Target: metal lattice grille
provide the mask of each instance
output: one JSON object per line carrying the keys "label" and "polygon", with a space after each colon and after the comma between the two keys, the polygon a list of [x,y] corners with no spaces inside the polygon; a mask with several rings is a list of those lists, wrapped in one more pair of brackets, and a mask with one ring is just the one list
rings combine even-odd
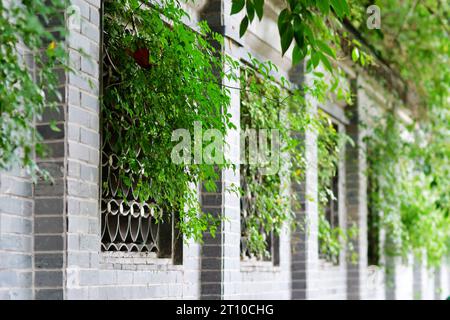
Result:
{"label": "metal lattice grille", "polygon": [[[160,224],[156,223],[156,218],[161,216],[161,211],[154,203],[144,202],[139,202],[136,190],[136,182],[137,180],[129,170],[120,166],[118,156],[111,151],[111,145],[105,137],[102,152],[102,180],[103,184],[101,209],[102,217],[102,227],[101,231],[102,239],[102,249],[106,251],[116,251],[159,252],[159,247],[158,243],[160,228]],[[124,175],[127,176],[131,182],[130,186],[126,185],[120,177]],[[135,157],[139,157],[140,151],[138,151]]]}

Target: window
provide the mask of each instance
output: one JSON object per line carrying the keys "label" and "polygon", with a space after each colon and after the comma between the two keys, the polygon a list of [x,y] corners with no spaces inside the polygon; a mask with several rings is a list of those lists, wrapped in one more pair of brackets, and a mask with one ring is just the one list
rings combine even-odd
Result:
{"label": "window", "polygon": [[368,219],[367,223],[368,229],[367,235],[368,245],[368,265],[380,265],[380,219],[379,212],[377,208],[377,198],[379,197],[378,190],[378,184],[377,179],[374,173],[370,168],[373,166],[370,163],[370,150],[368,150],[368,157],[369,161],[368,166],[368,184],[367,188],[368,204]]}
{"label": "window", "polygon": [[[240,200],[241,224],[241,256],[243,260],[250,260],[254,259],[264,261],[272,261],[274,265],[279,265],[279,236],[273,231],[267,232],[263,225],[257,225],[257,229],[253,230],[251,228],[255,228],[255,221],[251,221],[253,217],[258,216],[256,198],[258,195],[253,193],[249,188],[247,183],[247,179],[257,178],[254,176],[252,177],[250,173],[250,169],[248,165],[241,165],[241,187],[243,194]],[[264,247],[253,247],[249,243],[250,237],[255,237],[255,236],[259,237],[263,242]],[[260,176],[262,185],[264,178]],[[251,222],[251,227],[249,225]]]}
{"label": "window", "polygon": [[[111,23],[113,15],[107,14],[115,11],[114,2],[107,2],[105,6],[105,21],[103,33],[103,70],[102,75],[103,97],[101,113],[101,251],[144,252],[150,257],[173,259],[173,263],[178,264],[182,263],[182,238],[177,227],[179,217],[179,213],[167,206],[160,200],[156,204],[155,195],[151,196],[150,190],[156,190],[148,172],[144,172],[145,163],[149,164],[152,158],[152,146],[158,142],[153,134],[147,144],[141,142],[134,144],[130,131],[136,136],[140,134],[137,130],[143,122],[143,116],[124,107],[131,99],[125,94],[133,90],[122,87],[129,83],[124,78],[143,74],[144,67],[136,60],[136,66],[121,69],[123,64],[116,62],[129,59],[128,46],[122,47],[116,43],[127,37],[128,30],[118,38],[114,37],[121,28],[115,21]],[[147,108],[150,117],[152,108]]]}
{"label": "window", "polygon": [[331,179],[330,188],[332,192],[334,197],[328,196],[328,200],[327,204],[325,208],[325,215],[326,219],[330,225],[331,228],[339,227],[339,168],[336,168],[336,173]]}
{"label": "window", "polygon": [[263,80],[251,69],[243,69],[242,72],[245,76],[240,86],[249,90],[241,90],[241,110],[240,114],[242,151],[240,168],[241,196],[240,202],[241,222],[241,260],[271,261],[275,265],[279,265],[279,233],[284,216],[288,211],[289,200],[281,193],[281,177],[278,158],[280,154],[278,149],[279,141],[278,131],[270,131],[275,127],[279,127],[281,105],[276,102],[279,97],[287,95],[277,84]]}
{"label": "window", "polygon": [[[135,191],[137,178],[128,168],[123,168],[119,163],[119,155],[115,154],[111,142],[120,131],[125,129],[118,113],[110,118],[104,117],[103,128],[107,133],[102,134],[102,188],[101,211],[101,227],[102,251],[152,252],[155,257],[172,257],[172,241],[175,233],[173,214],[165,214],[154,202],[139,202]],[[135,152],[137,163],[142,156],[140,149]],[[111,121],[105,119],[115,120],[116,124],[121,124],[114,128]]]}
{"label": "window", "polygon": [[[339,194],[340,188],[339,184],[340,176],[339,166],[340,160],[340,155],[338,149],[339,141],[339,127],[337,123],[332,122],[332,130],[319,136],[318,139],[318,153],[319,159],[318,163],[319,177],[319,257],[335,264],[339,264],[339,258],[340,246],[337,242],[341,241],[340,237],[334,238],[336,228],[339,228],[340,223],[339,218]],[[325,114],[323,120],[328,122],[332,120]]]}

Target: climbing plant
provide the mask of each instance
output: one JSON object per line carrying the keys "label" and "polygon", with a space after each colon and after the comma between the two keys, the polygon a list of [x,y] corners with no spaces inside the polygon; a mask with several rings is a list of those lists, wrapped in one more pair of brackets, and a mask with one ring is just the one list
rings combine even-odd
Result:
{"label": "climbing plant", "polygon": [[444,256],[449,253],[450,223],[449,186],[446,178],[449,174],[448,158],[450,154],[449,149],[442,140],[445,129],[441,128],[432,139],[439,141],[439,150],[432,142],[433,154],[426,146],[427,142],[423,140],[424,132],[414,125],[404,125],[395,113],[390,112],[384,117],[375,121],[374,132],[367,138],[368,144],[369,176],[376,181],[377,187],[370,192],[372,210],[380,215],[381,225],[387,229],[389,233],[386,254],[406,256],[412,251],[421,258],[424,254],[430,267],[439,264]]}
{"label": "climbing plant", "polygon": [[[381,215],[380,226],[388,229],[388,254],[404,255],[412,251],[419,255],[425,254],[430,266],[437,265],[449,251],[449,191],[448,179],[450,168],[450,148],[448,143],[449,131],[449,95],[450,75],[449,68],[439,66],[448,66],[449,30],[448,22],[449,4],[444,1],[405,1],[397,2],[379,0],[375,1],[362,1],[353,7],[350,19],[370,46],[373,52],[383,59],[403,81],[403,91],[397,92],[396,97],[405,103],[404,107],[410,111],[411,123],[405,123],[397,114],[401,106],[389,109],[378,119],[374,120],[373,129],[368,138],[369,144],[369,176],[376,182],[376,186],[369,195],[372,200],[373,206]],[[373,30],[367,28],[364,17],[365,9],[370,4],[376,4],[381,10],[381,28]]]}
{"label": "climbing plant", "polygon": [[[259,257],[269,257],[271,253],[268,245],[271,234],[279,235],[284,224],[293,221],[293,211],[290,206],[291,196],[285,192],[289,189],[289,174],[295,166],[298,176],[303,176],[305,162],[302,143],[297,135],[302,134],[308,125],[309,119],[303,99],[299,99],[299,95],[287,89],[288,82],[282,77],[278,83],[270,73],[273,68],[272,64],[260,64],[254,58],[253,63],[255,68],[244,66],[241,70],[241,131],[254,130],[255,136],[249,135],[247,147],[241,150],[249,154],[246,162],[253,157],[257,159],[262,156],[268,157],[272,161],[241,164],[241,177],[243,212],[243,228],[242,232],[244,252]],[[253,154],[250,145],[257,140],[258,154]],[[264,153],[262,139],[268,140],[268,148],[271,152]],[[287,124],[294,114],[299,118],[296,122]]]}
{"label": "climbing plant", "polygon": [[[0,170],[7,169],[14,165],[19,165],[25,168],[32,176],[43,175],[48,176],[44,171],[39,169],[36,164],[34,155],[43,156],[46,151],[42,143],[42,139],[34,125],[35,120],[41,119],[43,113],[46,108],[54,108],[61,98],[58,89],[58,81],[56,68],[66,69],[66,53],[63,41],[65,32],[64,23],[65,0],[59,0],[46,1],[42,0],[7,1],[0,0],[0,136]],[[55,124],[51,121],[51,127],[57,131]],[[50,30],[50,20],[53,24]]]}
{"label": "climbing plant", "polygon": [[[400,125],[395,112],[391,109],[376,124],[369,140],[369,174],[378,185],[369,195],[392,239],[392,254],[404,254],[411,250],[421,253],[425,249],[429,262],[436,265],[449,249],[449,189],[448,98],[450,78],[448,55],[448,4],[444,1],[419,1],[287,0],[277,18],[283,56],[291,47],[293,64],[306,60],[306,70],[315,80],[300,89],[285,88],[285,84],[270,78],[267,67],[254,63],[255,70],[265,81],[246,71],[245,86],[261,94],[245,93],[244,105],[258,125],[266,122],[281,130],[286,153],[290,155],[288,177],[302,180],[306,165],[301,145],[297,141],[308,125],[319,133],[319,164],[319,202],[331,196],[327,184],[336,162],[330,150],[336,150],[323,137],[336,135],[317,117],[308,118],[308,97],[323,101],[331,91],[342,97],[336,61],[341,60],[344,47],[351,45],[351,59],[363,67],[373,60],[365,51],[367,47],[404,80],[404,90],[397,97],[412,105],[412,124]],[[187,237],[201,238],[201,233],[209,228],[213,233],[217,222],[209,213],[200,213],[197,195],[192,185],[202,183],[209,191],[214,189],[219,170],[230,165],[225,161],[218,165],[195,163],[176,165],[169,160],[174,143],[171,134],[174,129],[187,128],[192,135],[195,123],[200,123],[204,129],[214,128],[223,134],[233,126],[228,113],[229,91],[220,84],[220,78],[235,77],[233,71],[224,75],[222,66],[226,63],[235,69],[239,66],[210,43],[221,43],[222,39],[201,22],[196,33],[182,22],[189,17],[177,2],[168,0],[150,4],[146,1],[128,0],[124,1],[105,1],[105,94],[102,104],[102,114],[106,126],[114,127],[123,123],[126,130],[110,130],[108,139],[115,141],[114,151],[121,155],[119,164],[152,184],[127,180],[126,174],[120,177],[125,184],[137,183],[140,200],[151,199],[169,211],[176,211],[183,215],[179,226]],[[21,164],[34,176],[46,173],[37,168],[34,155],[44,156],[45,149],[34,125],[46,108],[54,107],[59,99],[56,67],[68,71],[64,43],[64,0],[2,1],[0,8],[0,169],[8,169],[13,164]],[[265,182],[270,188],[257,191],[262,194],[261,204],[280,213],[274,220],[266,215],[254,223],[275,231],[279,229],[280,221],[291,216],[291,212],[280,210],[287,203],[266,196],[283,182],[275,178]],[[264,14],[264,0],[232,0],[231,14],[244,13],[239,29],[242,37],[256,17],[261,20]],[[365,9],[370,4],[379,5],[382,13],[382,29],[372,30],[365,26]],[[369,43],[364,45],[354,39],[346,39],[343,23],[351,23]],[[323,242],[333,233],[320,216],[319,235]],[[138,163],[132,153],[138,149],[145,154],[144,161]],[[331,256],[337,256],[337,241],[328,243]],[[320,65],[333,75],[330,81],[317,69]],[[274,116],[284,113],[289,130]],[[255,251],[262,247],[254,238]],[[209,141],[196,141],[204,148]],[[47,27],[51,21],[51,32]]]}
{"label": "climbing plant", "polygon": [[[332,62],[339,59],[346,46],[351,46],[351,60],[363,66],[376,64],[372,54],[390,67],[393,73],[404,81],[404,87],[393,94],[406,102],[406,107],[412,109],[414,125],[400,128],[391,124],[392,110],[387,112],[379,124],[383,129],[375,128],[372,140],[371,163],[374,167],[369,169],[369,173],[376,174],[377,186],[369,196],[374,204],[382,204],[384,212],[381,226],[387,229],[393,247],[403,249],[387,250],[394,254],[404,254],[409,250],[426,251],[431,264],[436,263],[448,250],[448,202],[448,178],[449,162],[448,133],[448,98],[450,79],[448,64],[449,31],[448,22],[449,4],[444,1],[405,1],[397,2],[386,0],[369,1],[335,0],[287,0],[278,16],[278,27],[283,56],[293,44],[292,59],[294,65],[306,57],[309,72],[321,63],[329,72],[338,69]],[[232,0],[231,14],[243,12],[244,16],[240,24],[240,36],[244,35],[256,15],[260,21],[264,14],[264,1]],[[381,28],[375,29],[369,28],[367,22],[367,7],[375,4],[380,10]],[[342,23],[351,24],[357,29],[361,38],[366,40],[364,45],[356,39],[349,38]],[[405,131],[416,138],[406,144],[403,138]],[[379,78],[387,87],[393,84]],[[427,144],[422,143],[418,137],[425,140]],[[419,189],[424,193],[419,196]]]}
{"label": "climbing plant", "polygon": [[[339,132],[333,124],[329,116],[319,110],[317,121],[318,136],[317,140],[318,152],[318,197],[319,219],[319,227],[318,236],[321,255],[327,260],[337,264],[339,260],[340,253],[345,247],[348,251],[348,256],[352,261],[356,259],[356,255],[351,241],[356,237],[358,230],[354,225],[349,228],[343,228],[339,225],[333,226],[326,217],[325,208],[333,204],[337,200],[338,194],[334,194],[339,190],[333,190],[333,180],[337,175],[341,156],[346,144],[353,144],[353,142],[344,132]],[[330,219],[335,219],[331,215]]]}
{"label": "climbing plant", "polygon": [[[193,153],[199,148],[202,157],[203,151],[211,142],[202,137],[194,137],[196,124],[200,125],[200,130],[215,129],[225,137],[226,130],[233,127],[227,110],[229,103],[229,91],[221,86],[219,78],[224,77],[221,66],[227,59],[211,43],[222,43],[222,38],[210,30],[205,23],[199,23],[197,33],[182,22],[189,16],[175,1],[164,1],[159,4],[148,5],[141,1],[129,0],[125,1],[105,1],[104,41],[105,45],[105,77],[102,110],[105,137],[110,143],[115,154],[119,155],[119,166],[124,168],[119,179],[128,186],[134,185],[139,201],[155,202],[165,212],[177,212],[180,216],[179,228],[186,238],[201,240],[203,231],[209,230],[214,234],[218,220],[209,213],[200,211],[196,185],[203,184],[208,191],[215,190],[220,170],[228,166],[225,160],[210,164],[196,158]],[[175,163],[172,159],[172,151],[181,139],[186,139],[186,147],[179,151],[186,161]],[[188,129],[188,137],[174,137],[172,133],[178,129]],[[136,181],[129,180],[129,173],[140,178]],[[137,152],[142,153],[137,162]]]}
{"label": "climbing plant", "polygon": [[[305,174],[308,166],[305,153],[305,131],[310,130],[318,133],[319,159],[319,196],[320,212],[319,237],[321,241],[322,250],[330,260],[335,261],[344,245],[352,251],[350,241],[356,233],[356,227],[347,231],[339,226],[331,226],[323,217],[323,206],[335,196],[329,182],[335,173],[340,151],[343,145],[351,140],[344,134],[336,132],[328,117],[321,111],[313,112],[311,102],[305,99],[305,93],[321,102],[325,101],[331,92],[342,92],[343,98],[348,97],[344,94],[345,88],[327,81],[323,73],[315,72],[311,86],[305,85],[301,88],[292,87],[282,76],[278,80],[272,75],[277,68],[270,63],[261,63],[255,59],[251,59],[252,67],[244,66],[241,72],[241,129],[274,129],[279,135],[280,152],[277,172],[264,173],[265,167],[260,164],[241,166],[241,178],[244,182],[241,191],[244,202],[244,230],[243,234],[246,251],[258,257],[267,257],[270,253],[268,249],[268,237],[272,232],[278,235],[285,223],[295,228],[308,229],[308,221],[295,221],[295,212],[301,210],[301,201],[297,192],[292,191],[288,194],[289,185],[304,184]],[[272,136],[268,133],[269,141]]]}

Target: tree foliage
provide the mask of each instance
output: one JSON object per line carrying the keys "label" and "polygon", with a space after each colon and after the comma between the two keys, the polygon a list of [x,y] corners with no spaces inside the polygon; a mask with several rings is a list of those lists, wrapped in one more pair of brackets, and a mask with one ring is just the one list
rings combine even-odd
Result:
{"label": "tree foliage", "polygon": [[[64,23],[65,0],[2,1],[0,3],[0,133],[0,169],[7,169],[14,165],[18,165],[23,167],[34,176],[38,174],[45,174],[36,166],[35,155],[43,156],[46,150],[41,143],[41,138],[34,125],[34,121],[41,119],[45,108],[53,108],[61,98],[58,89],[58,82],[56,68],[66,69],[66,53],[63,40],[65,32]],[[50,20],[56,27],[49,28]],[[53,122],[51,127],[56,128]]]}

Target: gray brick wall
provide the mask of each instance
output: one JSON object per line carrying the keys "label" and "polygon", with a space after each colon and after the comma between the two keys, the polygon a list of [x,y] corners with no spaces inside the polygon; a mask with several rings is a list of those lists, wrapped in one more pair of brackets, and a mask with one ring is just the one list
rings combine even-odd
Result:
{"label": "gray brick wall", "polygon": [[[33,208],[34,204],[33,199],[33,184],[31,179],[27,173],[15,164],[10,170],[4,171],[0,171],[0,299],[33,299]],[[29,51],[21,44],[17,46],[19,59],[26,65],[29,71],[34,75],[34,67]]]}
{"label": "gray brick wall", "polygon": [[[200,269],[200,245],[193,243],[183,244],[183,265],[175,265],[168,259],[156,259],[147,254],[124,254],[120,252],[101,252],[99,199],[100,123],[99,93],[100,55],[100,1],[87,1],[77,0],[72,3],[81,7],[81,29],[71,33],[68,42],[71,55],[76,58],[77,75],[69,74],[67,84],[68,113],[66,123],[68,130],[66,141],[68,150],[67,157],[67,191],[66,195],[67,209],[67,265],[66,270],[67,274],[65,295],[67,299],[139,299],[189,298],[194,299],[199,297]],[[81,47],[89,56],[78,56],[76,50]]]}
{"label": "gray brick wall", "polygon": [[33,221],[32,183],[29,177],[20,169],[14,169],[8,172],[0,172],[0,299],[31,299],[33,296],[33,261],[32,257],[33,253],[32,247],[33,243],[32,235]]}

